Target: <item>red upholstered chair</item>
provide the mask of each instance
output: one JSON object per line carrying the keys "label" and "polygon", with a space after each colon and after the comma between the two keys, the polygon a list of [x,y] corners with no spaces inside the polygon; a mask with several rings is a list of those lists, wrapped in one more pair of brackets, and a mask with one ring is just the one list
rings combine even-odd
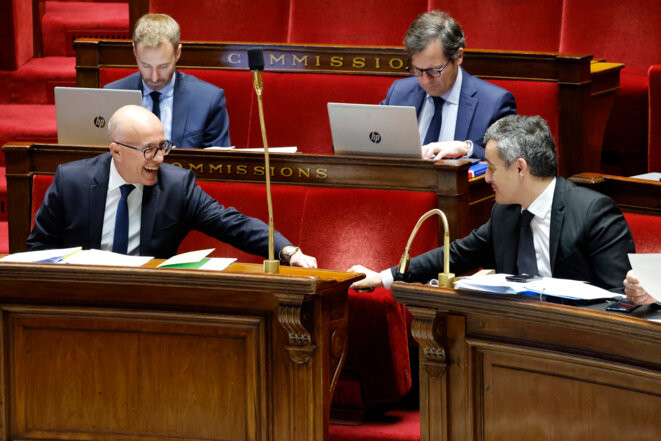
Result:
{"label": "red upholstered chair", "polygon": [[560,32],[563,2],[559,1],[484,0],[463,0],[459,2],[449,2],[441,0],[429,0],[429,9],[439,9],[447,12],[458,21],[464,31],[467,47],[478,49],[520,50],[531,51],[557,51],[560,43]]}
{"label": "red upholstered chair", "polygon": [[636,248],[636,253],[661,253],[661,217],[649,215],[630,213],[624,213],[625,218],[631,230]]}
{"label": "red upholstered chair", "polygon": [[661,19],[661,2],[651,2],[644,0],[636,0],[625,2],[614,0],[587,1],[583,0],[565,0],[562,26],[560,52],[593,53],[596,59],[604,58],[613,62],[620,62],[626,65],[621,74],[621,88],[617,94],[614,108],[606,130],[604,146],[604,150],[618,153],[623,163],[623,172],[613,174],[633,174],[645,171],[645,151],[647,147],[648,70],[651,65],[661,63],[661,29],[658,24]]}
{"label": "red upholstered chair", "polygon": [[304,0],[291,0],[290,22],[287,43],[345,44],[366,45],[401,45],[407,29],[415,17],[427,10],[427,0],[416,0],[384,2],[377,0],[330,0],[319,2]]}
{"label": "red upholstered chair", "polygon": [[181,25],[181,40],[206,41],[286,42],[289,22],[289,0],[205,0],[192,3],[179,0],[149,0],[149,10],[153,13],[165,13],[173,17]]}
{"label": "red upholstered chair", "polygon": [[[332,142],[327,110],[327,102],[346,102],[376,104],[384,99],[389,86],[397,78],[374,76],[317,74],[312,76],[293,73],[275,73],[265,72],[264,77],[264,93],[263,97],[267,135],[270,146],[297,146],[299,152],[332,154]],[[253,103],[248,146],[257,147],[263,146],[256,105]]]}
{"label": "red upholstered chair", "polygon": [[661,65],[655,65],[649,68],[649,132],[648,155],[648,172],[661,172],[661,137]]}

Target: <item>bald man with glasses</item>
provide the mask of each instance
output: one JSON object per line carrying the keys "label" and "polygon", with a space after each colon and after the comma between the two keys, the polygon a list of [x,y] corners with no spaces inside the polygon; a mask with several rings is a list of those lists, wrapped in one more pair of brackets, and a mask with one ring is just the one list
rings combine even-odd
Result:
{"label": "bald man with glasses", "polygon": [[[268,226],[260,220],[246,216],[233,208],[220,205],[197,185],[192,171],[162,162],[173,146],[165,137],[162,124],[153,113],[139,106],[121,107],[110,119],[108,130],[110,141],[109,152],[99,156],[58,166],[53,182],[47,191],[42,205],[36,215],[34,227],[27,240],[29,250],[64,248],[79,246],[128,254],[167,258],[177,253],[179,245],[190,231],[197,230],[246,252],[268,257]],[[274,235],[275,252],[283,263],[303,267],[316,267],[316,258],[306,255],[276,231]]]}
{"label": "bald man with glasses", "polygon": [[415,106],[417,113],[423,159],[455,158],[464,156],[484,159],[484,148],[482,139],[488,127],[502,117],[516,113],[515,99],[511,93],[501,88],[472,76],[461,68],[465,45],[464,34],[458,23],[445,12],[432,11],[421,15],[409,27],[404,42],[409,58],[408,69],[412,77],[395,81],[388,91],[386,98],[381,104],[388,105]]}

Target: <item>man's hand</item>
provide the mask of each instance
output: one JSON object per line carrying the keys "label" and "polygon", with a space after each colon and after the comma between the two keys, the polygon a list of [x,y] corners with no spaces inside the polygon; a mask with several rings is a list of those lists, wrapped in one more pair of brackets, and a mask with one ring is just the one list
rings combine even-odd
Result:
{"label": "man's hand", "polygon": [[654,303],[657,301],[651,296],[645,290],[640,284],[638,280],[635,276],[632,269],[627,274],[624,283],[625,291],[627,299],[631,300],[634,304],[642,305]]}
{"label": "man's hand", "polygon": [[371,270],[361,265],[355,265],[350,268],[346,271],[349,272],[362,273],[366,274],[366,278],[355,282],[349,287],[356,290],[363,290],[372,289],[383,286],[382,279],[380,273]]}
{"label": "man's hand", "polygon": [[290,266],[294,266],[306,268],[317,268],[317,261],[315,257],[309,256],[302,253],[299,249],[292,255],[289,262]]}
{"label": "man's hand", "polygon": [[463,141],[446,141],[442,142],[435,142],[422,146],[422,159],[429,159],[438,160],[444,158],[457,158],[465,155],[468,153],[469,147],[467,143]]}

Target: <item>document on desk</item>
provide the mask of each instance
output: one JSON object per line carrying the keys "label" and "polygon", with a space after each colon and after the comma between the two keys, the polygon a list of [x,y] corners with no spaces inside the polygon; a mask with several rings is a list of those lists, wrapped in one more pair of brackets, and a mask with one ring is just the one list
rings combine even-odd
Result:
{"label": "document on desk", "polygon": [[514,295],[524,295],[537,296],[542,295],[558,297],[575,300],[592,300],[612,298],[615,295],[611,292],[589,284],[585,282],[567,279],[549,278],[545,277],[526,282],[513,282],[506,280],[507,274],[494,274],[492,275],[485,275],[464,277],[455,281],[455,288],[460,289],[473,290],[494,293]]}
{"label": "document on desk", "polygon": [[174,256],[158,265],[158,267],[171,268],[183,268],[222,271],[232,263],[237,260],[234,258],[212,258],[206,257],[216,249],[205,249],[184,253]]}
{"label": "document on desk", "polygon": [[5,262],[34,263],[59,263],[64,259],[80,251],[82,247],[72,247],[74,248],[57,249],[53,249],[23,252],[10,254],[0,259],[0,261]]}
{"label": "document on desk", "polygon": [[3,257],[0,261],[7,262],[72,264],[85,265],[118,266],[140,267],[149,261],[154,257],[148,256],[133,256],[94,249],[84,250],[80,247],[74,247],[72,248],[42,250],[16,253]]}
{"label": "document on desk", "polygon": [[661,302],[661,277],[658,275],[661,268],[661,253],[650,253],[648,254],[628,254],[630,262],[636,276],[640,283],[649,294],[656,299],[657,302]]}

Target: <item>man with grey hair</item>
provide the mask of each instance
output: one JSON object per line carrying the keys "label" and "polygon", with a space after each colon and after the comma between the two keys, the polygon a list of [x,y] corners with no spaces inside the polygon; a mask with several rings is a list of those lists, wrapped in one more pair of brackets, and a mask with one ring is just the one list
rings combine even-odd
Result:
{"label": "man with grey hair", "polygon": [[388,91],[386,98],[381,104],[412,106],[416,107],[423,159],[453,158],[467,156],[485,159],[482,138],[487,128],[494,122],[504,116],[517,113],[513,95],[508,91],[472,76],[461,68],[465,45],[464,34],[459,24],[446,13],[434,10],[420,15],[409,27],[404,42],[409,58],[408,68],[413,77],[395,81]]}
{"label": "man with grey hair", "polygon": [[[494,268],[498,273],[517,274],[563,278],[586,281],[605,289],[622,290],[624,278],[630,268],[627,254],[635,252],[633,239],[623,215],[613,200],[592,190],[577,186],[557,175],[557,163],[554,139],[545,121],[539,117],[510,115],[499,120],[489,127],[484,136],[486,160],[488,164],[485,180],[492,185],[496,201],[489,221],[464,238],[454,241],[450,246],[450,262],[452,272],[460,274],[481,268]],[[389,287],[393,280],[424,283],[436,277],[443,268],[443,247],[422,254],[412,259],[409,274],[398,273],[397,266],[378,273],[356,265],[350,271],[367,273],[367,278],[354,284],[353,288]]]}
{"label": "man with grey hair", "polygon": [[133,48],[139,72],[106,85],[105,88],[139,90],[143,93],[142,105],[157,115],[163,124],[166,137],[178,147],[199,148],[214,146],[230,146],[229,122],[224,91],[218,87],[176,70],[176,64],[181,55],[180,30],[178,23],[166,14],[146,14],[139,19],[135,26],[133,36]]}

